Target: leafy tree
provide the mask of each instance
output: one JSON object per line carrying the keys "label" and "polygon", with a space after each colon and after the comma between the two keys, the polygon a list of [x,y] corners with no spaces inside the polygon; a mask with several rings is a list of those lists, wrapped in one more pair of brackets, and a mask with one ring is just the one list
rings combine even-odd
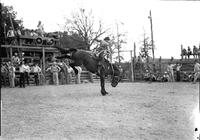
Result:
{"label": "leafy tree", "polygon": [[2,19],[1,24],[2,22],[1,27],[3,29],[5,25],[6,30],[9,30],[7,29],[12,28],[11,21],[11,19],[15,30],[17,29],[21,29],[19,30],[23,29],[23,22],[20,18],[20,20],[16,18],[17,14],[16,10],[15,12],[12,6],[4,6],[2,3],[1,9],[2,7],[1,11],[2,17],[1,21]]}
{"label": "leafy tree", "polygon": [[66,48],[70,48],[85,49],[87,47],[83,40],[77,33],[69,34],[66,32],[60,34],[62,34],[62,35],[59,40],[60,40],[60,43],[61,47]]}
{"label": "leafy tree", "polygon": [[[92,11],[87,12],[86,10],[81,8],[79,11],[72,14],[72,18],[71,19],[67,18],[66,21],[65,28],[69,34],[70,36],[71,34],[70,38],[77,42],[81,43],[85,48],[85,49],[90,50],[90,48],[95,41],[95,39],[97,39],[105,33],[106,33],[107,30],[104,30],[102,24],[103,23],[99,20],[98,24],[96,26],[95,23],[94,16],[92,15]],[[74,36],[75,35],[77,36]]]}
{"label": "leafy tree", "polygon": [[144,36],[142,43],[142,45],[140,49],[140,56],[148,62],[149,60],[150,55],[149,52],[151,49],[151,44],[149,40],[149,37],[146,37],[146,33],[144,33],[144,34],[143,38]]}

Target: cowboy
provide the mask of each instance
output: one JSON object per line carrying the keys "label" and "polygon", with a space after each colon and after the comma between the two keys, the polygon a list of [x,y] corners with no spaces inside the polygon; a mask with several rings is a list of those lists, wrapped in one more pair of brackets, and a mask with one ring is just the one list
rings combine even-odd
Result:
{"label": "cowboy", "polygon": [[104,60],[104,57],[107,55],[110,59],[111,57],[111,44],[110,39],[109,37],[105,37],[104,40],[102,40],[94,39],[98,42],[100,42],[100,44],[99,48],[96,48],[96,51],[99,59],[98,66],[98,71],[100,74],[100,70],[103,66]]}

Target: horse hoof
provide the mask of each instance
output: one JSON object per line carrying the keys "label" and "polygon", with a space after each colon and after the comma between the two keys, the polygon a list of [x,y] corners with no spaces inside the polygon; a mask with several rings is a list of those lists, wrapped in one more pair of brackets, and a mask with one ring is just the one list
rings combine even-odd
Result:
{"label": "horse hoof", "polygon": [[110,93],[106,92],[102,92],[102,96],[104,96]]}

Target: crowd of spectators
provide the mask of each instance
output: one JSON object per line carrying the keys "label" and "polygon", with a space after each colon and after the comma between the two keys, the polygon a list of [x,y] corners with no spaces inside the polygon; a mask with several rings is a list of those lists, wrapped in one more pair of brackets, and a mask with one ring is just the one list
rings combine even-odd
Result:
{"label": "crowd of spectators", "polygon": [[[30,81],[33,81],[36,86],[43,84],[44,80],[44,75],[41,68],[40,69],[39,63],[29,63],[19,59],[18,53],[14,53],[13,58],[12,56],[11,61],[1,63],[1,85],[5,87],[9,86],[12,88],[18,86],[22,88],[26,88],[25,87],[30,85]],[[50,79],[51,83],[55,85],[64,84],[70,84],[72,80],[72,75],[75,75],[73,70],[69,65],[68,63],[64,61],[59,61],[61,62],[52,61],[54,62],[50,63],[46,69],[46,73],[50,72]],[[78,71],[78,75],[76,75],[75,80],[76,84],[81,84],[80,77],[82,71],[81,67],[75,67]],[[17,77],[15,76],[18,75]]]}
{"label": "crowd of spectators", "polygon": [[182,64],[178,63],[175,64],[171,62],[168,63],[165,70],[163,74],[161,74],[158,70],[157,72],[154,66],[153,69],[146,69],[145,73],[144,74],[144,80],[147,81],[155,81],[168,82],[172,82],[189,81],[195,83],[199,77],[200,80],[200,65],[197,59],[196,59],[194,63],[194,65],[193,72],[187,73],[186,72],[181,70],[182,66]]}
{"label": "crowd of spectators", "polygon": [[186,58],[184,59],[190,59],[190,57],[192,54],[194,59],[200,58],[200,46],[199,44],[199,48],[198,48],[194,45],[192,50],[189,45],[187,49],[185,48],[182,49],[181,55],[184,57]]}

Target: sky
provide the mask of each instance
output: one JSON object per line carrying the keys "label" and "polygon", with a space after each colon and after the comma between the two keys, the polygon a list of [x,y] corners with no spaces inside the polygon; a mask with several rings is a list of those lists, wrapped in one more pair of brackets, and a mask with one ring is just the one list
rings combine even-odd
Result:
{"label": "sky", "polygon": [[[35,29],[40,19],[44,25],[44,29],[46,32],[62,30],[62,26],[65,22],[65,17],[71,17],[72,12],[77,10],[80,8],[84,8],[87,10],[92,10],[95,19],[101,19],[103,23],[105,28],[110,28],[109,32],[112,32],[113,34],[117,34],[116,24],[118,22],[119,32],[126,32],[126,38],[127,44],[123,45],[123,50],[133,50],[133,45],[135,41],[136,45],[136,49],[137,55],[140,48],[144,33],[149,37],[151,32],[150,29],[149,11],[151,10],[152,15],[153,27],[153,31],[155,46],[155,57],[158,58],[162,55],[162,58],[171,58],[172,56],[177,59],[180,59],[181,47],[181,43],[186,49],[189,45],[192,49],[193,45],[199,46],[200,42],[200,1],[170,1],[148,0],[79,0],[12,0],[2,0],[0,1],[6,5],[13,6],[14,10],[17,12],[17,16],[19,19],[23,19],[23,23],[26,28]],[[123,55],[127,56],[128,59],[131,53],[124,53]]]}

